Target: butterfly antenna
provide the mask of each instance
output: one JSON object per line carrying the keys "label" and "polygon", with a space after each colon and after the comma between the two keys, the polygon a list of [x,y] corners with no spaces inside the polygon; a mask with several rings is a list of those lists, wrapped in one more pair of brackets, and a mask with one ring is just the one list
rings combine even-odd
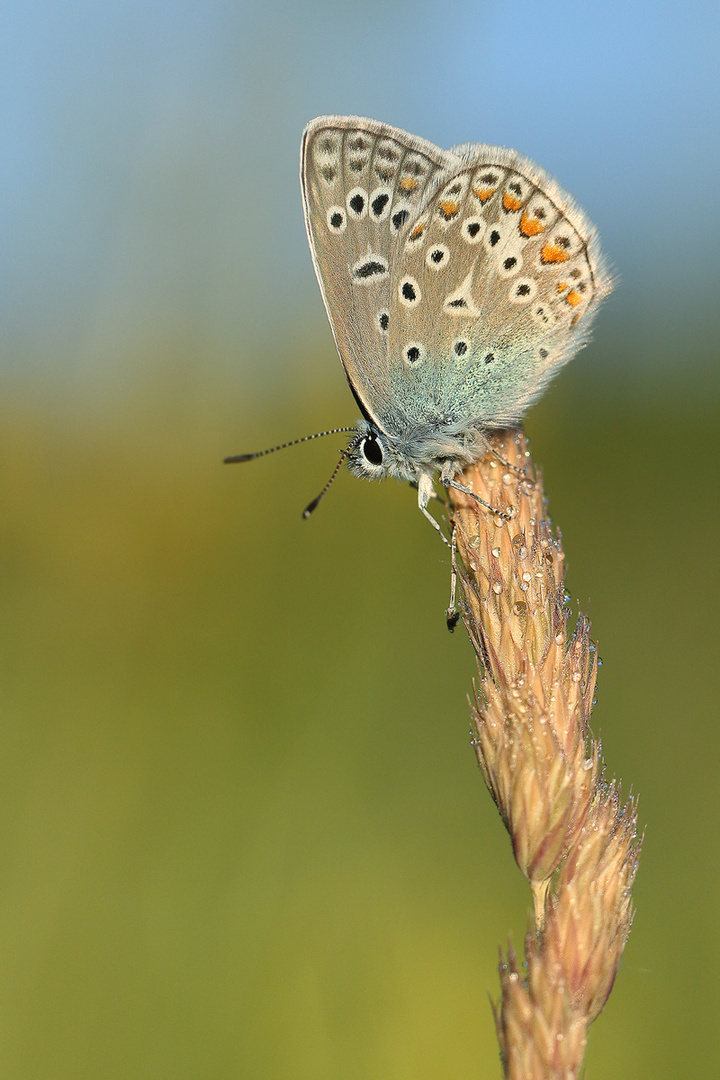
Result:
{"label": "butterfly antenna", "polygon": [[233,455],[224,458],[224,463],[237,463],[249,461],[266,455],[285,448],[328,435],[357,430],[353,427],[339,427],[339,428],[328,430],[310,435],[254,453]]}
{"label": "butterfly antenna", "polygon": [[[342,453],[329,479],[321,491],[308,505],[303,512],[303,518],[306,519],[311,515],[334,481],[340,469],[343,462],[351,452],[355,449],[364,436],[362,434],[355,438],[350,444]],[[355,430],[353,429],[340,429],[343,430]]]}

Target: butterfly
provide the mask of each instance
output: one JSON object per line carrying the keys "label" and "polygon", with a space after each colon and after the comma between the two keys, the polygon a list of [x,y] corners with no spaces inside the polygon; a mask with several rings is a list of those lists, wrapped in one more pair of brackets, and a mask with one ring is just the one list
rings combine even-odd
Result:
{"label": "butterfly", "polygon": [[[372,480],[391,476],[417,485],[419,509],[439,528],[427,509],[436,475],[441,483],[473,494],[455,478],[487,452],[489,432],[517,425],[550,379],[584,344],[598,303],[612,288],[595,230],[582,211],[545,171],[515,151],[473,142],[446,151],[404,131],[373,120],[349,116],[323,116],[312,121],[304,131],[301,148],[302,203],[312,259],[341,361],[362,417],[353,433],[343,457],[352,473]],[[304,512],[308,515],[330,485]],[[228,460],[245,460],[258,455],[240,455]]]}

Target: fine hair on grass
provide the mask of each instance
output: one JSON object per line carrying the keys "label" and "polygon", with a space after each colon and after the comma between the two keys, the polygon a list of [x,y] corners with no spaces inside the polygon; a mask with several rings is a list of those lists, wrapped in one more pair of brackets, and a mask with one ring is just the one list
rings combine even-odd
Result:
{"label": "fine hair on grass", "polygon": [[467,494],[452,488],[448,490],[450,522],[456,548],[461,613],[478,661],[479,675],[472,701],[473,745],[482,774],[509,834],[515,859],[531,888],[535,917],[525,937],[524,960],[519,959],[511,941],[500,957],[501,996],[494,1009],[504,1075],[509,1080],[572,1080],[580,1075],[588,1029],[608,1000],[633,918],[631,891],[640,852],[635,798],[624,803],[618,783],[606,777],[600,746],[589,728],[598,664],[588,619],[581,614],[570,633],[561,539],[548,520],[541,478],[535,471],[524,433],[513,429],[490,436],[487,454],[458,479],[498,513],[492,513]]}

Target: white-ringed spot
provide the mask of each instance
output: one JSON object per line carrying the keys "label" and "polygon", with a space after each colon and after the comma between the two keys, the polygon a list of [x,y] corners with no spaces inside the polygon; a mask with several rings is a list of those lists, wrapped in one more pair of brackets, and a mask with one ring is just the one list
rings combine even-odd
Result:
{"label": "white-ringed spot", "polygon": [[355,187],[349,192],[346,199],[349,214],[356,220],[363,218],[367,213],[368,198],[367,193],[362,187]]}
{"label": "white-ringed spot", "polygon": [[384,221],[389,215],[391,207],[391,189],[383,187],[378,187],[370,194],[370,215],[373,220],[378,221]]}
{"label": "white-ringed spot", "polygon": [[418,282],[413,278],[408,276],[403,278],[398,287],[398,296],[401,304],[406,307],[411,308],[416,306],[420,302],[422,295]]}
{"label": "white-ringed spot", "polygon": [[507,219],[503,221],[499,221],[488,227],[483,236],[483,242],[488,253],[495,255],[504,247],[512,229],[513,225],[511,220]]}
{"label": "white-ringed spot", "polygon": [[389,269],[387,260],[377,254],[370,252],[365,257],[354,264],[351,275],[354,282],[358,284],[373,283],[388,275]]}
{"label": "white-ringed spot", "polygon": [[496,272],[499,277],[504,278],[509,278],[514,276],[519,272],[522,267],[523,262],[521,254],[517,249],[508,251],[506,247],[496,265]]}
{"label": "white-ringed spot", "polygon": [[442,244],[437,244],[430,247],[427,252],[425,258],[425,262],[429,269],[436,271],[446,266],[449,260],[450,254],[448,247]]}
{"label": "white-ringed spot", "polygon": [[403,360],[410,366],[415,366],[425,358],[425,348],[423,344],[415,341],[406,343],[403,349]]}
{"label": "white-ringed spot", "polygon": [[513,283],[508,293],[508,298],[511,303],[517,305],[523,305],[533,300],[537,293],[537,283],[534,279],[527,277],[519,279]]}
{"label": "white-ringed spot", "polygon": [[466,243],[471,245],[479,243],[482,239],[487,228],[487,224],[483,218],[479,216],[472,216],[464,219],[461,228],[461,234]]}
{"label": "white-ringed spot", "polygon": [[328,208],[326,216],[327,225],[330,231],[337,234],[343,233],[347,226],[347,216],[345,210],[341,207],[336,205]]}

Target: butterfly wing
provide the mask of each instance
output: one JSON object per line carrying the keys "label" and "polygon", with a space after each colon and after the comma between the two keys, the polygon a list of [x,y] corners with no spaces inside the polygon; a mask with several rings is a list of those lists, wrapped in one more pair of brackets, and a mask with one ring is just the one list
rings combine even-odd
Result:
{"label": "butterfly wing", "polygon": [[301,181],[305,219],[313,261],[335,340],[351,387],[361,409],[385,431],[392,431],[397,409],[390,372],[389,335],[392,308],[397,306],[390,292],[393,266],[404,246],[408,223],[413,221],[437,178],[449,176],[460,167],[461,158],[404,132],[372,120],[354,117],[326,116],[313,120],[304,131],[301,152]]}
{"label": "butterfly wing", "polygon": [[472,428],[502,427],[517,422],[557,369],[570,359],[583,342],[598,302],[610,290],[610,281],[599,250],[595,230],[577,205],[543,170],[513,151],[477,144],[456,148],[460,161],[450,177],[442,176],[427,193],[416,217],[401,229],[389,279],[392,315],[388,329],[389,388],[396,410],[413,424],[460,434]]}

